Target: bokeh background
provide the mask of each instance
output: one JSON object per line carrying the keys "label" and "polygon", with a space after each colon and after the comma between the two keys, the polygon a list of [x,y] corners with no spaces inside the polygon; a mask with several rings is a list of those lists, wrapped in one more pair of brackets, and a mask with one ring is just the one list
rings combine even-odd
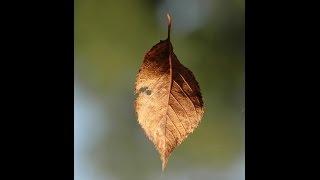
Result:
{"label": "bokeh background", "polygon": [[[75,150],[75,180],[163,180],[167,179],[184,180],[244,180],[245,173],[244,142],[244,74],[244,20],[245,4],[243,0],[75,0],[75,100]],[[192,70],[199,82],[205,105],[205,114],[198,128],[171,155],[165,172],[161,172],[161,162],[158,154],[153,145],[145,136],[137,121],[133,105],[135,76],[146,52],[161,39],[165,39],[167,35],[166,12],[171,14],[173,19],[171,39],[175,53],[181,62],[187,67]]]}

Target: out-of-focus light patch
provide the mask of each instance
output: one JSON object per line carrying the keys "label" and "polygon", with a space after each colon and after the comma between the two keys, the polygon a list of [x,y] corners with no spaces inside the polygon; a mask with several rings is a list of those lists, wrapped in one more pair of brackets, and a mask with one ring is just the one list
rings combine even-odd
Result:
{"label": "out-of-focus light patch", "polygon": [[234,163],[230,169],[230,173],[228,179],[233,180],[245,180],[245,160],[244,156],[239,159],[239,160]]}
{"label": "out-of-focus light patch", "polygon": [[164,24],[167,24],[166,14],[168,13],[171,15],[173,22],[172,28],[174,29],[173,34],[176,30],[180,34],[187,34],[196,30],[204,26],[207,22],[212,14],[213,10],[213,2],[215,1],[209,0],[163,0],[165,1],[160,1],[158,6],[157,13],[160,25],[165,28]]}
{"label": "out-of-focus light patch", "polygon": [[91,162],[88,156],[91,149],[103,135],[107,129],[107,125],[105,120],[103,120],[106,116],[99,101],[91,96],[76,82],[74,91],[75,95],[74,110],[74,142],[75,140],[74,149],[74,166],[75,164],[74,173],[74,180],[100,180],[111,179],[110,177],[106,177],[104,173],[103,175],[96,171],[94,166]]}
{"label": "out-of-focus light patch", "polygon": [[[231,166],[222,169],[220,168],[204,166],[206,167],[195,167],[191,169],[186,169],[181,171],[177,171],[164,174],[160,176],[157,175],[159,174],[153,174],[149,179],[160,180],[172,179],[179,180],[195,180],[193,179],[210,180],[214,179],[221,180],[245,180],[245,166],[244,157],[237,159]],[[154,177],[158,177],[159,178],[154,178]]]}

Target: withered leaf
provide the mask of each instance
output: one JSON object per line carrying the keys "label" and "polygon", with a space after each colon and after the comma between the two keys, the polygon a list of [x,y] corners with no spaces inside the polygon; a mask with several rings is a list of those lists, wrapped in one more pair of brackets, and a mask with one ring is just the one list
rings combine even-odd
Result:
{"label": "withered leaf", "polygon": [[162,171],[165,168],[169,157],[172,152],[189,134],[193,132],[198,125],[203,115],[203,102],[199,86],[192,72],[181,64],[174,53],[170,40],[171,18],[167,14],[169,20],[168,27],[168,39],[162,40],[148,51],[145,56],[136,79],[135,92],[137,96],[135,102],[135,107],[139,123],[147,136],[154,144],[160,155],[162,162]]}

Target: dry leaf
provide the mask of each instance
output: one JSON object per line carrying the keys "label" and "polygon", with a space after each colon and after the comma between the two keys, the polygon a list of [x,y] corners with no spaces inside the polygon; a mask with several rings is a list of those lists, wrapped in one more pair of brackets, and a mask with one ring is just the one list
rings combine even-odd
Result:
{"label": "dry leaf", "polygon": [[135,87],[135,92],[137,95],[135,105],[139,123],[144,130],[148,138],[153,142],[159,153],[162,161],[162,171],[165,168],[171,153],[189,134],[193,132],[198,125],[203,115],[203,102],[199,86],[192,72],[181,64],[174,53],[170,39],[171,19],[169,15],[167,15],[169,20],[168,27],[168,38],[158,43],[145,55],[144,60],[137,75]]}

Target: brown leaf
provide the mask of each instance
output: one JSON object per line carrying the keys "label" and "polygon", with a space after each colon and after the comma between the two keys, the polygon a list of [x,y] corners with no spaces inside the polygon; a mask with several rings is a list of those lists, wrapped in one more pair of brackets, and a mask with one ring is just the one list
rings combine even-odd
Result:
{"label": "brown leaf", "polygon": [[168,14],[168,37],[166,40],[162,40],[148,51],[137,75],[135,87],[135,92],[137,95],[135,103],[135,107],[137,114],[139,123],[144,130],[148,138],[153,142],[159,153],[162,161],[162,171],[165,168],[169,157],[171,153],[189,134],[193,132],[198,125],[203,115],[203,102],[199,86],[192,72],[181,64],[174,53],[170,39],[171,19]]}

